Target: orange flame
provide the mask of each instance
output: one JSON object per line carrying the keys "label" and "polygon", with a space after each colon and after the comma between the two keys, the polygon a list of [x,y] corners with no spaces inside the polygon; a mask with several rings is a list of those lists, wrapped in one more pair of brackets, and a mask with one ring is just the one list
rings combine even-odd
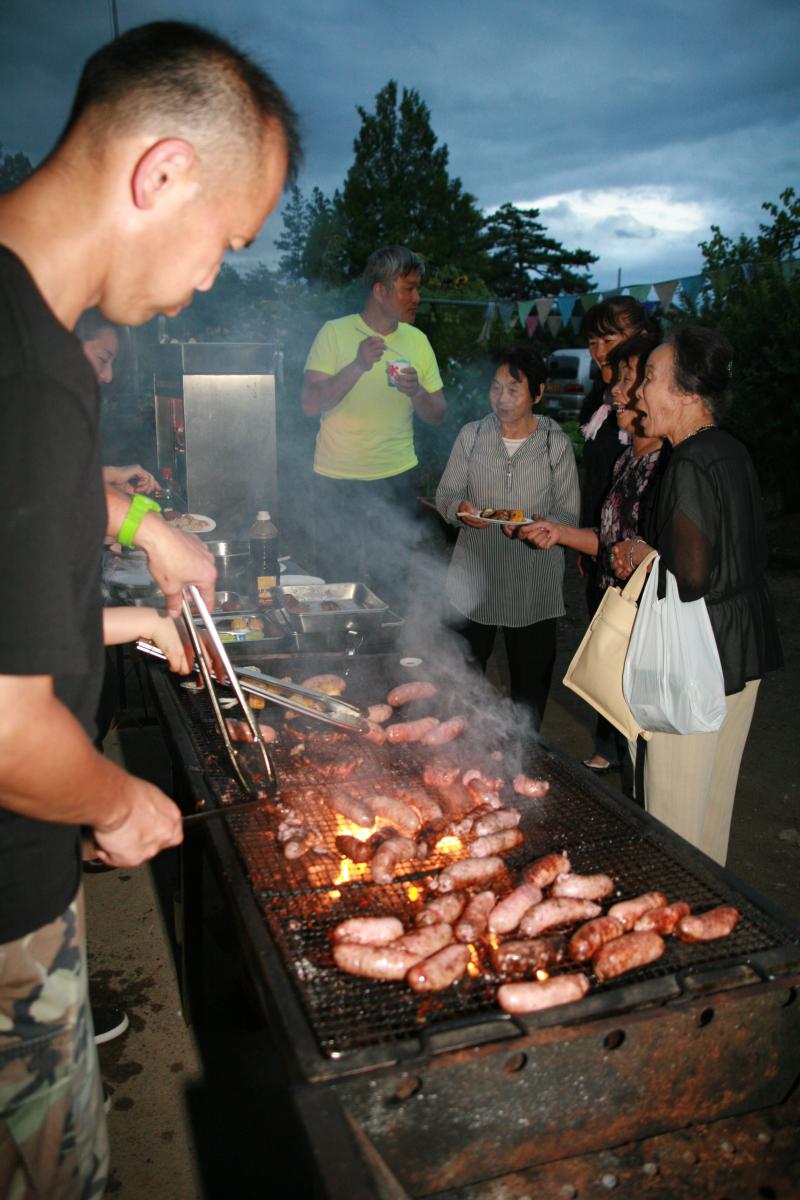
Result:
{"label": "orange flame", "polygon": [[548,979],[550,975],[545,970],[537,969],[535,973],[536,977],[538,981],[542,982]]}
{"label": "orange flame", "polygon": [[442,853],[447,854],[454,854],[459,852],[462,848],[462,843],[460,839],[452,835],[448,835],[441,838],[436,844],[436,849]]}
{"label": "orange flame", "polygon": [[477,949],[475,945],[471,943],[468,946],[470,957],[470,961],[467,965],[467,971],[471,976],[476,977],[481,974],[479,963]]}
{"label": "orange flame", "polygon": [[[355,863],[343,856],[340,862],[340,870],[333,882],[334,886],[347,883],[354,879],[361,878],[366,875],[368,868],[368,863]],[[358,825],[337,814],[337,835],[348,835],[365,842],[371,834],[373,827],[367,828]]]}

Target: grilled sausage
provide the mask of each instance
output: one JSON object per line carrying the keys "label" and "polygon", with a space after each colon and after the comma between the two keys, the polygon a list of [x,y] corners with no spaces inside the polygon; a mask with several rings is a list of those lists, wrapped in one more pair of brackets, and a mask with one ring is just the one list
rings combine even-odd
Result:
{"label": "grilled sausage", "polygon": [[454,820],[450,821],[450,831],[454,837],[465,838],[472,834],[476,823],[490,811],[484,805],[474,809],[459,820]]}
{"label": "grilled sausage", "polygon": [[538,798],[547,794],[550,789],[550,785],[547,781],[534,779],[523,774],[517,774],[513,780],[513,789],[516,794],[530,798]]}
{"label": "grilled sausage", "polygon": [[430,698],[437,693],[437,687],[430,681],[413,681],[396,686],[387,695],[387,703],[394,709],[412,701]]}
{"label": "grilled sausage", "polygon": [[479,783],[488,790],[496,793],[502,790],[505,782],[502,777],[492,777],[486,776],[478,769],[473,768],[463,772],[462,781],[466,787],[470,787],[470,785]]}
{"label": "grilled sausage", "polygon": [[669,905],[652,909],[641,916],[634,924],[634,931],[641,932],[652,930],[663,936],[673,934],[679,921],[685,916],[690,915],[691,910],[688,904],[679,901]]}
{"label": "grilled sausage", "polygon": [[500,1006],[504,1011],[515,1014],[528,1013],[562,1005],[576,1001],[585,996],[589,989],[589,981],[586,975],[580,973],[556,976],[542,981],[513,982],[501,985],[497,992],[497,999]]}
{"label": "grilled sausage", "polygon": [[719,906],[715,908],[699,914],[685,916],[680,919],[675,931],[680,940],[691,943],[714,940],[730,936],[741,918],[738,910],[730,906]]}
{"label": "grilled sausage", "polygon": [[529,975],[538,970],[561,963],[565,959],[566,947],[565,938],[558,936],[550,936],[531,939],[511,940],[501,944],[492,950],[492,962],[497,973],[515,976]]}
{"label": "grilled sausage", "polygon": [[381,724],[391,718],[393,714],[393,710],[391,706],[387,704],[376,704],[368,707],[367,712],[367,716],[369,721],[376,724]]}
{"label": "grilled sausage", "polygon": [[426,785],[434,787],[447,786],[452,783],[458,778],[460,771],[458,766],[448,763],[429,762],[423,769],[423,781]]}
{"label": "grilled sausage", "polygon": [[364,801],[373,814],[384,818],[389,821],[406,837],[412,837],[418,832],[421,823],[418,814],[400,799],[381,794],[364,796]]}
{"label": "grilled sausage", "polygon": [[532,884],[524,883],[513,890],[500,901],[491,912],[488,921],[488,927],[491,933],[502,934],[509,933],[516,929],[525,913],[533,906],[541,902],[542,898],[542,893],[541,889]]}
{"label": "grilled sausage", "polygon": [[475,806],[475,800],[471,794],[458,779],[447,785],[437,785],[436,790],[445,814],[453,818],[460,818],[471,812]]}
{"label": "grilled sausage", "polygon": [[455,936],[457,941],[465,943],[474,942],[483,934],[486,929],[489,915],[496,903],[496,894],[491,891],[483,891],[472,897],[467,905],[462,917],[455,926]]}
{"label": "grilled sausage", "polygon": [[499,854],[512,849],[523,842],[523,834],[516,827],[476,838],[472,843],[470,849],[471,856],[475,858],[483,858]]}
{"label": "grilled sausage", "polygon": [[652,909],[666,906],[667,898],[662,893],[654,891],[646,893],[632,899],[614,904],[608,910],[608,915],[617,918],[623,925],[626,931],[632,929],[638,919]]}
{"label": "grilled sausage", "polygon": [[442,894],[463,890],[486,883],[503,870],[503,860],[498,857],[490,857],[481,859],[468,858],[455,863],[443,869],[438,878],[431,883],[430,888]]}
{"label": "grilled sausage", "polygon": [[624,928],[621,922],[614,917],[606,916],[600,916],[581,925],[569,939],[568,948],[570,957],[576,961],[588,961],[604,943],[622,936]]}
{"label": "grilled sausage", "polygon": [[225,723],[231,740],[235,742],[253,742],[254,739],[253,734],[248,724],[245,720],[233,718],[225,718]]}
{"label": "grilled sausage", "polygon": [[383,916],[379,917],[357,917],[348,919],[335,926],[332,936],[335,942],[346,942],[367,945],[384,945],[394,941],[403,935],[403,926],[400,920],[393,916]]}
{"label": "grilled sausage", "polygon": [[370,829],[374,823],[374,816],[368,806],[361,800],[353,796],[341,788],[334,788],[326,797],[328,805],[337,812],[360,827]]}
{"label": "grilled sausage", "polygon": [[416,955],[417,961],[430,956],[453,942],[453,927],[448,923],[442,921],[420,927],[405,934],[395,944],[400,948]]}
{"label": "grilled sausage", "polygon": [[567,873],[557,875],[549,894],[554,897],[572,897],[593,900],[603,899],[611,895],[614,890],[614,881],[606,874],[583,875]]}
{"label": "grilled sausage", "polygon": [[370,720],[367,722],[368,726],[367,732],[362,735],[365,739],[377,745],[383,745],[387,739],[386,730],[379,724]]}
{"label": "grilled sausage", "polygon": [[542,889],[546,887],[561,873],[565,874],[571,872],[571,863],[565,854],[551,853],[535,861],[525,868],[523,873],[526,881]]}
{"label": "grilled sausage", "polygon": [[394,791],[397,798],[410,805],[418,812],[422,821],[427,822],[442,818],[443,814],[440,806],[435,800],[431,798],[425,790],[417,785],[404,785],[395,787]]}
{"label": "grilled sausage", "polygon": [[274,727],[268,724],[259,722],[258,727],[262,740],[266,744],[270,744],[278,740],[278,733]]}
{"label": "grilled sausage", "polygon": [[416,856],[417,848],[414,842],[406,838],[393,838],[383,843],[376,851],[372,860],[372,876],[375,883],[385,884],[393,881],[396,869],[400,862],[412,860]]}
{"label": "grilled sausage", "polygon": [[446,947],[430,957],[418,963],[407,972],[406,978],[410,987],[418,992],[438,991],[450,986],[462,977],[467,968],[470,958],[470,951],[466,945],[457,944]]}
{"label": "grilled sausage", "polygon": [[423,746],[434,746],[446,744],[461,736],[467,727],[467,719],[462,716],[455,716],[442,722],[437,727],[433,728],[420,739]]}
{"label": "grilled sausage", "polygon": [[340,969],[350,974],[371,979],[386,980],[401,980],[418,959],[409,951],[394,947],[390,944],[382,946],[343,942],[333,946],[333,957],[336,964]]}
{"label": "grilled sausage", "polygon": [[350,835],[338,835],[335,839],[335,844],[340,853],[355,863],[365,863],[370,861],[375,851],[370,839],[362,840]]}
{"label": "grilled sausage", "polygon": [[644,966],[658,959],[664,953],[664,940],[656,931],[626,933],[622,936],[606,943],[596,952],[592,959],[592,966],[597,979],[602,981]]}
{"label": "grilled sausage", "polygon": [[326,694],[336,696],[342,694],[346,688],[346,680],[342,677],[335,674],[318,674],[307,678],[298,685],[303,688],[320,691]]}
{"label": "grilled sausage", "polygon": [[455,892],[451,892],[442,896],[437,897],[426,904],[416,916],[416,924],[423,926],[441,921],[454,925],[460,916],[466,904],[466,897]]}
{"label": "grilled sausage", "polygon": [[439,723],[438,718],[426,717],[408,722],[396,722],[386,727],[386,740],[391,744],[400,744],[420,741],[425,734],[436,728]]}
{"label": "grilled sausage", "polygon": [[520,922],[520,930],[524,937],[534,937],[544,932],[585,921],[600,914],[601,910],[597,904],[591,901],[575,898],[559,897],[546,899],[529,909]]}
{"label": "grilled sausage", "polygon": [[473,826],[473,832],[478,836],[483,836],[514,828],[519,824],[521,817],[520,811],[514,809],[500,808],[479,818]]}
{"label": "grilled sausage", "polygon": [[283,854],[287,860],[295,860],[300,858],[316,845],[320,843],[320,834],[315,830],[301,829],[283,843]]}

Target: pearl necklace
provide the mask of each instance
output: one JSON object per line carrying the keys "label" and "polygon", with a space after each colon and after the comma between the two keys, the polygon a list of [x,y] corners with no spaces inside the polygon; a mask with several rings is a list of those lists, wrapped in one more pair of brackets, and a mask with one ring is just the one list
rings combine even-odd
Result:
{"label": "pearl necklace", "polygon": [[717,428],[716,423],[709,423],[699,427],[687,435],[675,445],[680,445],[700,433],[707,430]]}

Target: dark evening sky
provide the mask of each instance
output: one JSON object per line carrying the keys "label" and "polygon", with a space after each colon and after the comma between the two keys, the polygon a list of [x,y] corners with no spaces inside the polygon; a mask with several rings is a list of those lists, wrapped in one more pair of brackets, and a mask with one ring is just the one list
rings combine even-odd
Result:
{"label": "dark evening sky", "polygon": [[[732,236],[756,230],[762,200],[775,200],[783,187],[800,184],[800,7],[795,0],[647,0],[635,5],[582,0],[559,4],[528,0],[409,0],[405,3],[311,0],[229,0],[224,4],[201,0],[117,0],[120,30],[154,19],[177,18],[205,24],[236,41],[269,69],[291,98],[302,119],[306,160],[299,182],[305,193],[316,185],[329,194],[345,178],[359,121],[356,104],[372,108],[375,94],[391,78],[418,90],[430,109],[433,131],[449,146],[451,170],[486,210],[507,202],[539,207],[550,232],[570,246],[582,246],[600,255],[593,276],[600,287],[612,287],[621,268],[623,284],[663,280],[697,272],[702,264],[697,244],[715,223]],[[38,162],[49,149],[63,124],[82,61],[111,34],[109,0],[5,0],[0,7],[0,144]],[[248,255],[274,263],[272,239],[281,226],[277,213]]]}

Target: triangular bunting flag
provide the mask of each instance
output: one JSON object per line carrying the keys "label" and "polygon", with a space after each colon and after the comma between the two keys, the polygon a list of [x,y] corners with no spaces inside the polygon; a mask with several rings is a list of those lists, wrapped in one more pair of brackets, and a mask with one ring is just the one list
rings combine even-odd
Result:
{"label": "triangular bunting flag", "polygon": [[547,318],[547,324],[549,332],[554,336],[558,333],[562,323],[562,319],[560,314],[553,314]]}
{"label": "triangular bunting flag", "polygon": [[525,321],[526,326],[529,336],[533,336],[539,323],[539,318],[536,316],[528,315]]}
{"label": "triangular bunting flag", "polygon": [[513,312],[513,304],[510,302],[498,302],[498,308],[502,323],[506,326],[510,325]]}
{"label": "triangular bunting flag", "polygon": [[477,343],[486,345],[488,343],[490,335],[492,322],[488,319],[485,319],[477,339]]}
{"label": "triangular bunting flag", "polygon": [[588,311],[588,309],[598,302],[600,294],[596,292],[583,294],[580,298],[580,304],[584,312]]}
{"label": "triangular bunting flag", "polygon": [[669,309],[676,289],[678,285],[678,280],[675,280],[658,282],[653,285],[659,300],[665,312]]}
{"label": "triangular bunting flag", "polygon": [[688,300],[693,301],[696,299],[703,285],[704,276],[701,274],[681,278],[679,282],[682,291]]}
{"label": "triangular bunting flag", "polygon": [[494,302],[489,302],[485,311],[485,319],[491,321],[495,318],[496,307]]}
{"label": "triangular bunting flag", "polygon": [[742,269],[746,283],[752,280],[754,273],[754,267],[752,263],[742,263]]}
{"label": "triangular bunting flag", "polygon": [[628,285],[627,288],[628,293],[638,301],[643,304],[648,297],[652,284],[646,284]]}
{"label": "triangular bunting flag", "polygon": [[577,301],[577,297],[570,295],[562,295],[556,298],[556,303],[562,318],[564,324],[566,325],[569,321]]}
{"label": "triangular bunting flag", "polygon": [[655,300],[649,300],[644,302],[644,308],[646,313],[649,317],[653,316],[658,306],[659,301]]}
{"label": "triangular bunting flag", "polygon": [[517,308],[520,322],[524,324],[526,321],[533,307],[533,301],[519,301]]}
{"label": "triangular bunting flag", "polygon": [[715,294],[719,297],[723,295],[728,289],[732,281],[734,272],[734,268],[730,267],[725,267],[708,272]]}
{"label": "triangular bunting flag", "polygon": [[544,322],[552,308],[553,302],[552,298],[539,298],[534,301],[540,322]]}

